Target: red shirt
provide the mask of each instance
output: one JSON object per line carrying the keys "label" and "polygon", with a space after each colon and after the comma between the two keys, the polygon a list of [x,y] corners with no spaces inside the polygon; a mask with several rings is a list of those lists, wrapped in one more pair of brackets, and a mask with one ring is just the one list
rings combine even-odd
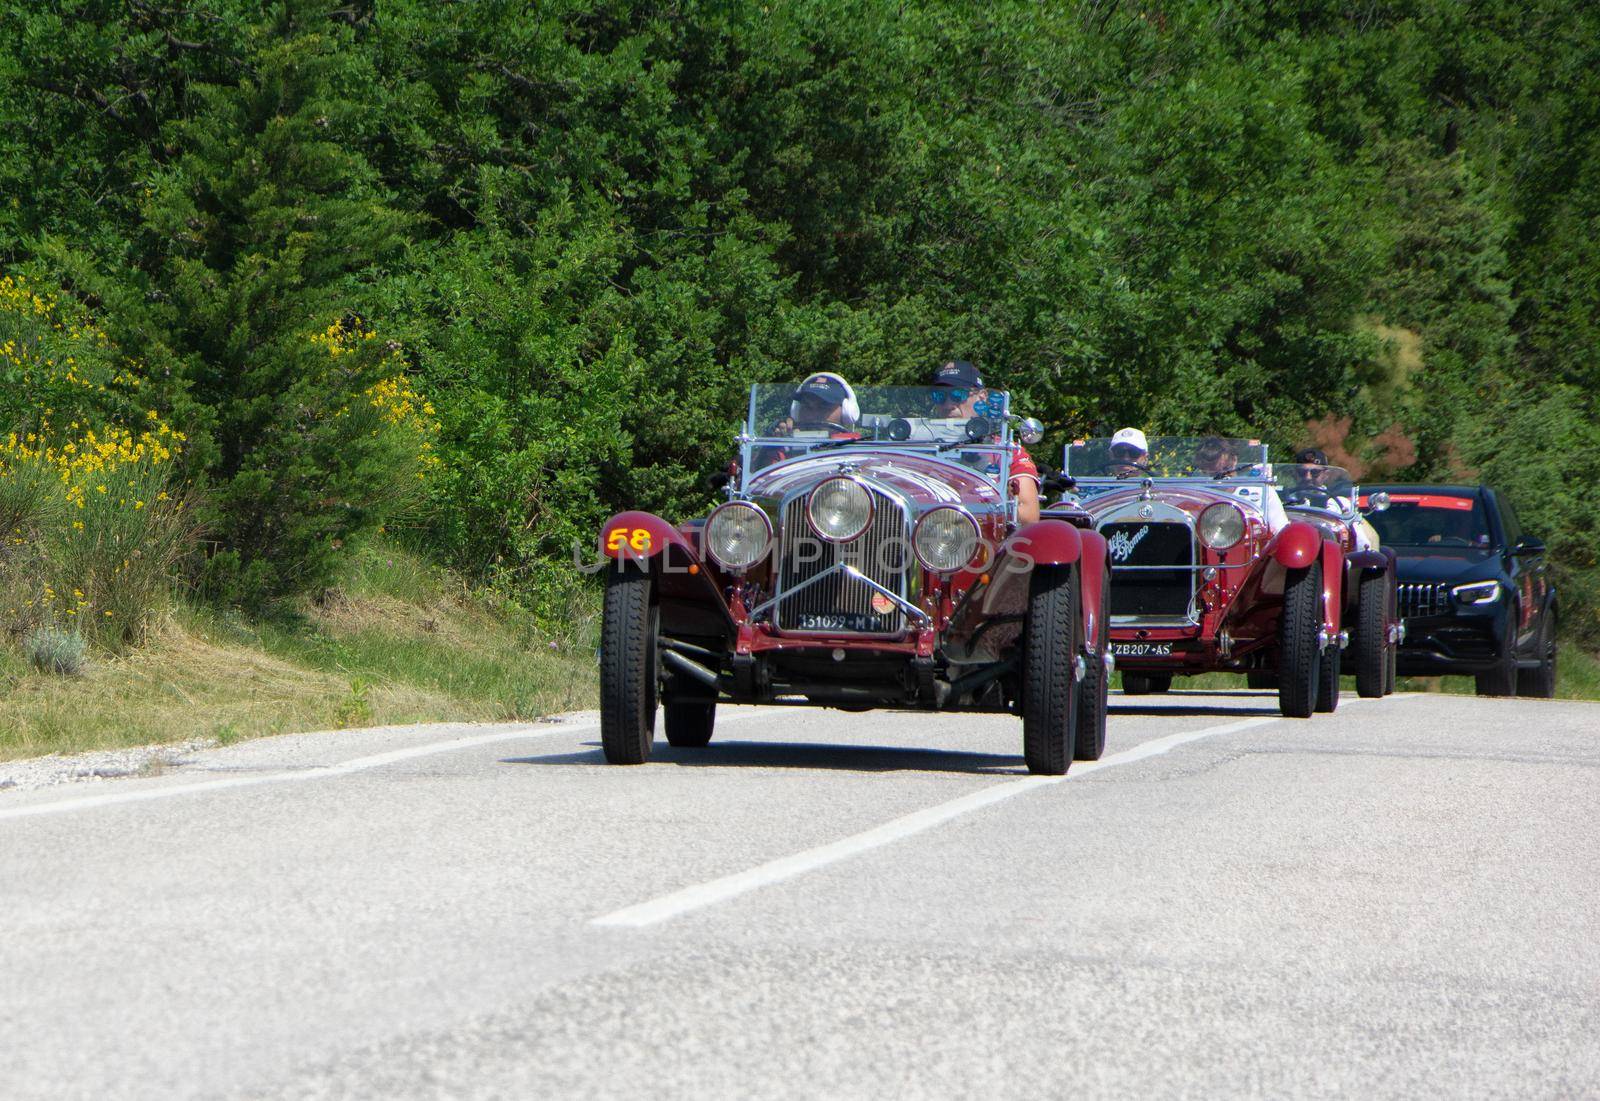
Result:
{"label": "red shirt", "polygon": [[1010,481],[1013,492],[1017,482],[1020,478],[1030,478],[1038,485],[1043,483],[1036,465],[1031,457],[1020,443],[1013,443],[1010,471],[1011,475]]}

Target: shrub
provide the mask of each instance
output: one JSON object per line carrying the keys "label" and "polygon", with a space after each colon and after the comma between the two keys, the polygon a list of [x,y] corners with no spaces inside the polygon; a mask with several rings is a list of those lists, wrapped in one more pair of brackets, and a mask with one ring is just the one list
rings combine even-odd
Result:
{"label": "shrub", "polygon": [[24,652],[31,665],[42,672],[60,675],[77,676],[83,673],[86,663],[86,641],[81,631],[50,626],[38,626],[29,631],[24,639]]}

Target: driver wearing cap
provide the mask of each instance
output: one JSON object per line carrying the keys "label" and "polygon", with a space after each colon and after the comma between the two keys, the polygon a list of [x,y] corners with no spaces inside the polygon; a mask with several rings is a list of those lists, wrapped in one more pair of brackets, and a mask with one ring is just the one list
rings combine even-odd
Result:
{"label": "driver wearing cap", "polygon": [[1125,427],[1116,431],[1112,437],[1109,445],[1110,471],[1115,477],[1122,478],[1137,477],[1148,473],[1148,441],[1142,430],[1132,427]]}
{"label": "driver wearing cap", "polygon": [[[987,402],[988,391],[976,367],[968,361],[952,360],[945,363],[935,370],[931,381],[934,416],[941,418],[969,418],[980,415],[979,408]],[[1010,490],[1017,503],[1017,518],[1020,525],[1038,521],[1040,514],[1039,494],[1041,481],[1037,466],[1020,443],[1013,443],[1010,464]]]}

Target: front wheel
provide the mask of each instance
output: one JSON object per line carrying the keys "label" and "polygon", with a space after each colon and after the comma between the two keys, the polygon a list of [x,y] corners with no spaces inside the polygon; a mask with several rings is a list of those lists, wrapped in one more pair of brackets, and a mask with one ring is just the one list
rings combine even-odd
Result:
{"label": "front wheel", "polygon": [[1361,698],[1382,697],[1388,689],[1388,675],[1391,645],[1387,633],[1387,614],[1390,603],[1391,576],[1385,572],[1360,578],[1357,594],[1356,687]]}
{"label": "front wheel", "polygon": [[1095,653],[1085,657],[1087,664],[1085,677],[1079,687],[1079,701],[1073,759],[1081,761],[1096,761],[1102,756],[1105,744],[1107,715],[1107,698],[1110,674],[1105,663],[1109,645],[1109,634],[1106,615],[1109,609],[1109,570],[1103,571]]}
{"label": "front wheel", "polygon": [[601,738],[604,757],[611,764],[639,764],[648,760],[653,742],[659,679],[657,650],[658,612],[653,599],[653,581],[648,572],[620,563],[608,572],[604,599],[600,670]]}
{"label": "front wheel", "polygon": [[1475,679],[1476,694],[1480,696],[1507,697],[1515,694],[1517,682],[1517,655],[1516,651],[1517,627],[1517,610],[1513,607],[1506,609],[1506,626],[1502,636],[1495,666],[1488,671],[1477,675]]}
{"label": "front wheel", "polygon": [[1035,566],[1029,581],[1029,602],[1024,631],[1024,666],[1021,687],[1024,753],[1029,772],[1050,775],[1066,774],[1074,750],[1080,686],[1075,667],[1079,651],[1080,629],[1076,570],[1070,566]]}
{"label": "front wheel", "polygon": [[673,702],[669,700],[663,706],[665,736],[670,745],[677,748],[701,748],[709,745],[713,734],[716,705],[715,701],[699,702]]}
{"label": "front wheel", "polygon": [[1322,580],[1320,563],[1313,563],[1309,568],[1289,571],[1285,584],[1283,607],[1279,628],[1278,686],[1281,713],[1286,717],[1306,718],[1312,714],[1319,692],[1322,657],[1321,644],[1322,616],[1321,612]]}
{"label": "front wheel", "polygon": [[1538,649],[1539,664],[1535,669],[1517,671],[1517,694],[1524,697],[1537,698],[1553,698],[1555,694],[1557,667],[1557,644],[1554,631],[1550,622],[1550,613],[1546,612],[1539,636]]}
{"label": "front wheel", "polygon": [[1342,660],[1342,653],[1336,644],[1330,644],[1321,656],[1316,705],[1314,709],[1316,713],[1333,713],[1337,708],[1341,691],[1340,680]]}

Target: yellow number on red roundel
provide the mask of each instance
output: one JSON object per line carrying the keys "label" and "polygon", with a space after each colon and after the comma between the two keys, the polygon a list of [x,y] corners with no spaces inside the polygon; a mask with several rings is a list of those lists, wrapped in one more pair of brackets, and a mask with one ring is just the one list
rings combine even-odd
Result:
{"label": "yellow number on red roundel", "polygon": [[605,546],[608,552],[618,552],[626,547],[636,552],[648,552],[652,545],[652,536],[648,529],[632,529],[625,527],[618,527],[610,530],[607,535]]}

